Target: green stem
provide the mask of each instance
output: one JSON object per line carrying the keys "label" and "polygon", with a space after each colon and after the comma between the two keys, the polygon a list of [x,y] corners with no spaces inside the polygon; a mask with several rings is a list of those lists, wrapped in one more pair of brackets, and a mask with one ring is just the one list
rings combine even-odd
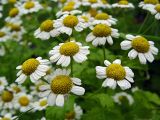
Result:
{"label": "green stem", "polygon": [[5,49],[9,54],[10,52],[10,51],[6,44],[4,43],[6,42],[2,42],[3,45]]}
{"label": "green stem", "polygon": [[73,78],[73,59],[71,57],[71,66],[70,64],[71,70],[71,75]]}
{"label": "green stem", "polygon": [[105,61],[106,58],[105,48],[105,44],[103,47],[103,57]]}
{"label": "green stem", "polygon": [[153,26],[155,22],[155,19],[153,22],[142,34],[144,34],[153,27]]}
{"label": "green stem", "polygon": [[138,31],[139,34],[143,28],[149,17],[149,11],[146,16],[144,21],[143,22],[143,23]]}

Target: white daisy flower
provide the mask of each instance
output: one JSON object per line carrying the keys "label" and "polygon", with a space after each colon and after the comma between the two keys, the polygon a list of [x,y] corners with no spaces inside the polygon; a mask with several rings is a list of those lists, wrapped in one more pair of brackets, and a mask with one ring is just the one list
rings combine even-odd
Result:
{"label": "white daisy flower", "polygon": [[27,91],[25,87],[21,85],[18,85],[14,83],[13,83],[9,85],[10,86],[6,88],[9,89],[9,90],[15,92],[13,93],[17,94],[21,92],[26,92]]}
{"label": "white daisy flower", "polygon": [[42,117],[41,120],[46,120],[46,118],[44,117]]}
{"label": "white daisy flower", "polygon": [[20,6],[20,9],[22,14],[26,14],[30,13],[37,12],[41,9],[43,8],[38,1],[37,1],[29,0],[31,1],[27,1]]}
{"label": "white daisy flower", "polygon": [[1,0],[0,3],[5,4],[14,4],[18,1],[16,0]]}
{"label": "white daisy flower", "polygon": [[74,105],[74,110],[69,112],[65,114],[65,120],[80,120],[83,113],[83,111],[81,107],[75,104]]}
{"label": "white daisy flower", "polygon": [[15,7],[13,8],[9,11],[9,16],[4,20],[7,22],[13,23],[20,19],[21,14],[19,8]]}
{"label": "white daisy flower", "polygon": [[14,116],[10,113],[5,114],[4,116],[0,117],[0,120],[15,120],[16,117],[17,119],[17,116]]}
{"label": "white daisy flower", "polygon": [[32,104],[34,105],[32,105],[35,110],[37,110],[41,111],[46,109],[48,105],[47,100],[47,98],[43,98],[38,101],[34,103]]}
{"label": "white daisy flower", "polygon": [[4,42],[8,40],[9,40],[10,36],[9,35],[9,29],[6,27],[4,27],[0,29],[0,42]]}
{"label": "white daisy flower", "polygon": [[135,102],[134,101],[133,97],[129,94],[128,94],[125,92],[119,92],[121,93],[116,93],[113,97],[114,101],[120,105],[124,104],[125,103],[126,105],[126,101],[129,105],[131,105]]}
{"label": "white daisy flower", "polygon": [[158,20],[160,20],[160,4],[156,4],[156,5],[150,8],[151,15],[152,14],[156,16],[154,17]]}
{"label": "white daisy flower", "polygon": [[111,63],[107,60],[104,61],[104,63],[106,66],[107,67],[97,66],[96,68],[97,78],[101,79],[105,79],[105,80],[102,85],[102,87],[109,87],[113,89],[115,89],[117,85],[118,84],[122,90],[128,89],[132,87],[131,86],[130,82],[132,83],[134,82],[133,77],[134,77],[134,73],[132,71],[129,67],[123,67],[121,64],[121,60],[117,59]]}
{"label": "white daisy flower", "polygon": [[4,56],[6,52],[5,49],[5,47],[4,46],[0,46],[0,56]]}
{"label": "white daisy flower", "polygon": [[112,7],[115,8],[134,8],[134,5],[133,4],[128,2],[128,0],[121,0],[117,3],[112,4]]}
{"label": "white daisy flower", "polygon": [[117,21],[118,20],[112,17],[113,16],[106,14],[108,13],[98,13],[94,18],[93,23],[92,21],[92,25],[103,24],[105,24],[109,26],[114,25],[115,25]]}
{"label": "white daisy flower", "polygon": [[72,58],[74,58],[72,59],[78,63],[81,63],[87,60],[87,55],[91,52],[87,49],[89,49],[89,46],[82,46],[82,44],[80,42],[70,41],[71,42],[61,43],[57,46],[54,47],[53,50],[52,49],[49,53],[51,57],[50,58],[51,62],[58,62],[55,64],[60,65],[64,67],[67,67],[70,63]]}
{"label": "white daisy flower", "polygon": [[101,4],[100,7],[105,8],[103,9],[108,8],[110,9],[112,7],[109,3],[108,0],[100,0]]}
{"label": "white daisy flower", "polygon": [[143,0],[145,1],[141,1],[139,4],[139,7],[145,10],[146,10],[150,11],[152,8],[153,7],[160,2],[157,0]]}
{"label": "white daisy flower", "polygon": [[154,60],[154,56],[152,55],[157,55],[158,53],[158,49],[154,46],[154,42],[153,41],[149,41],[145,38],[141,36],[137,36],[129,35],[130,34],[126,35],[126,39],[128,40],[123,40],[125,41],[121,42],[120,46],[121,44],[121,49],[126,50],[131,49],[129,48],[134,48],[128,53],[128,57],[131,59],[134,59],[138,56],[139,59],[141,64],[145,64],[148,62],[146,61],[153,62]]}
{"label": "white daisy flower", "polygon": [[70,36],[72,33],[74,29],[78,32],[80,32],[84,30],[87,26],[85,26],[84,21],[85,20],[77,17],[78,16],[70,15],[64,15],[64,16],[57,20],[55,24],[55,27],[59,32],[68,34]]}
{"label": "white daisy flower", "polygon": [[19,110],[21,112],[25,112],[31,109],[32,108],[31,104],[32,104],[31,100],[32,102],[32,96],[23,92],[19,93],[18,93],[16,97],[16,102],[14,104],[15,109]]}
{"label": "white daisy flower", "polygon": [[82,6],[88,6],[92,8],[97,8],[101,7],[102,4],[100,0],[82,0]]}
{"label": "white daisy flower", "polygon": [[16,69],[20,69],[21,70],[17,73],[18,79],[17,77],[16,82],[18,82],[18,84],[22,84],[27,78],[27,76],[29,76],[31,81],[34,83],[42,77],[46,75],[46,71],[47,72],[49,68],[48,63],[49,65],[49,61],[47,59],[43,59],[40,57],[36,58],[35,60],[35,58],[31,58],[27,60],[21,65],[16,68]]}
{"label": "white daisy flower", "polygon": [[4,90],[4,89],[8,84],[6,77],[0,77],[0,92]]}
{"label": "white daisy flower", "polygon": [[98,24],[93,28],[92,32],[87,35],[86,40],[87,42],[91,42],[92,40],[92,44],[95,46],[101,45],[105,45],[106,44],[106,40],[110,45],[113,45],[113,41],[112,37],[117,38],[119,37],[119,34],[117,29],[114,29],[105,24]]}
{"label": "white daisy flower", "polygon": [[43,21],[38,29],[34,32],[34,36],[37,38],[39,38],[43,40],[46,40],[50,38],[51,37],[57,37],[60,33],[61,32],[57,31],[58,30],[54,28],[55,21],[53,20],[48,19],[48,20]]}
{"label": "white daisy flower", "polygon": [[68,6],[74,6],[74,8],[79,8],[81,6],[82,2],[79,0],[67,0],[67,2],[63,5]]}
{"label": "white daisy flower", "polygon": [[2,13],[3,8],[0,4],[0,18],[3,16]]}
{"label": "white daisy flower", "polygon": [[55,106],[53,105],[59,106],[63,106],[64,104],[64,100],[69,94],[71,92],[77,95],[84,95],[85,91],[86,90],[82,87],[80,87],[81,83],[81,80],[78,78],[74,78],[73,76],[73,78],[69,76],[70,72],[70,71],[63,69],[64,70],[60,69],[57,69],[54,73],[53,77],[51,77],[53,78],[49,80],[48,79],[49,83],[48,85],[42,85],[40,88],[42,92],[39,94],[41,98],[42,97],[47,97],[48,101],[48,105],[51,106]]}
{"label": "white daisy flower", "polygon": [[61,10],[57,12],[56,16],[59,18],[60,16],[67,15],[71,15],[80,14],[83,12],[79,10],[77,10],[73,7],[75,6],[69,5],[65,6],[61,9]]}
{"label": "white daisy flower", "polygon": [[15,94],[11,91],[6,89],[6,90],[1,91],[0,102],[1,100],[0,104],[0,108],[4,107],[2,108],[4,109],[10,109],[10,110],[14,108]]}

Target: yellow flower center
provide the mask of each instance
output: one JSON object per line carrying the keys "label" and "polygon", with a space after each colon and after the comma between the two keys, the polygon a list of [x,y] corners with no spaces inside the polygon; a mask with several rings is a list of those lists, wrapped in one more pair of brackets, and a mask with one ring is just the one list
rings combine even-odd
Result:
{"label": "yellow flower center", "polygon": [[1,120],[12,120],[10,118],[4,117],[0,119]]}
{"label": "yellow flower center", "polygon": [[17,93],[21,92],[21,89],[17,86],[13,86],[12,89]]}
{"label": "yellow flower center", "polygon": [[43,107],[47,105],[47,100],[41,100],[39,104],[42,108]]}
{"label": "yellow flower center", "polygon": [[24,6],[25,9],[30,9],[34,7],[35,6],[34,2],[30,1],[27,1]]}
{"label": "yellow flower center", "polygon": [[95,18],[95,19],[100,20],[105,20],[109,19],[109,15],[106,13],[100,13],[96,15]]}
{"label": "yellow flower center", "polygon": [[71,11],[75,8],[71,5],[66,5],[68,6],[64,6],[62,10],[63,12],[66,11]]}
{"label": "yellow flower center", "polygon": [[21,96],[18,101],[21,106],[27,106],[30,102],[29,98],[26,96]]}
{"label": "yellow flower center", "polygon": [[45,20],[45,21],[41,23],[40,27],[41,31],[45,31],[48,32],[52,30],[54,28],[53,25],[54,24],[53,20]]}
{"label": "yellow flower center", "polygon": [[12,3],[13,4],[17,2],[17,0],[8,0],[8,3]]}
{"label": "yellow flower center", "polygon": [[75,4],[75,2],[73,1],[71,1],[67,3],[67,6],[74,6]]}
{"label": "yellow flower center", "polygon": [[155,10],[160,13],[160,4],[158,4],[155,6]]}
{"label": "yellow flower center", "polygon": [[121,103],[126,103],[127,102],[128,104],[128,100],[127,97],[122,95],[123,96],[119,96],[119,98],[118,98]]}
{"label": "yellow flower center", "polygon": [[118,4],[123,5],[128,5],[128,1],[126,0],[120,0],[118,3]]}
{"label": "yellow flower center", "polygon": [[97,3],[97,0],[87,0],[91,3]]}
{"label": "yellow flower center", "polygon": [[70,92],[71,89],[73,84],[72,81],[69,76],[64,75],[61,75],[57,76],[52,80],[51,85],[51,90],[56,94],[68,94],[66,93]]}
{"label": "yellow flower center", "polygon": [[95,17],[97,14],[97,10],[95,9],[90,9],[89,12],[91,16],[91,17]]}
{"label": "yellow flower center", "polygon": [[5,32],[0,31],[0,37],[3,37],[7,34]]}
{"label": "yellow flower center", "polygon": [[93,32],[93,35],[97,37],[106,37],[110,35],[111,35],[111,28],[107,25],[103,24],[99,24],[95,26],[92,32]]}
{"label": "yellow flower center", "polygon": [[132,40],[132,46],[137,52],[144,53],[148,52],[150,47],[149,42],[147,41],[148,40],[143,37],[136,37],[136,38]]}
{"label": "yellow flower center", "polygon": [[90,19],[86,16],[81,16],[82,19],[86,22],[90,21],[88,20]]}
{"label": "yellow flower center", "polygon": [[11,102],[13,98],[14,97],[12,92],[6,90],[2,92],[1,97],[3,102]]}
{"label": "yellow flower center", "polygon": [[77,17],[72,15],[68,15],[70,16],[65,17],[63,21],[63,24],[67,27],[74,28],[78,23],[79,22]]}
{"label": "yellow flower center", "polygon": [[73,120],[75,117],[75,113],[76,112],[72,111],[66,114],[65,115],[65,119],[69,120]]}
{"label": "yellow flower center", "polygon": [[100,1],[104,4],[108,4],[108,1],[106,0],[102,0]]}
{"label": "yellow flower center", "polygon": [[67,1],[65,0],[58,0],[62,3],[65,3]]}
{"label": "yellow flower center", "polygon": [[21,30],[21,26],[20,25],[12,24],[10,26],[12,31],[17,31],[17,32]]}
{"label": "yellow flower center", "polygon": [[2,85],[2,82],[0,80],[0,85]]}
{"label": "yellow flower center", "polygon": [[12,17],[16,17],[14,16],[18,15],[19,11],[18,8],[12,8],[9,12],[9,16]]}
{"label": "yellow flower center", "polygon": [[74,42],[66,42],[68,43],[64,43],[60,48],[60,52],[62,55],[69,56],[73,56],[77,53],[79,52],[79,46]]}
{"label": "yellow flower center", "polygon": [[37,68],[40,63],[39,61],[33,58],[26,60],[22,65],[22,70],[25,75],[29,75],[33,73]]}
{"label": "yellow flower center", "polygon": [[106,69],[106,74],[108,78],[111,78],[115,80],[123,80],[125,78],[126,74],[125,69],[119,64],[113,64],[109,65]]}
{"label": "yellow flower center", "polygon": [[144,3],[147,4],[153,4],[154,5],[159,3],[159,1],[157,0],[144,0]]}

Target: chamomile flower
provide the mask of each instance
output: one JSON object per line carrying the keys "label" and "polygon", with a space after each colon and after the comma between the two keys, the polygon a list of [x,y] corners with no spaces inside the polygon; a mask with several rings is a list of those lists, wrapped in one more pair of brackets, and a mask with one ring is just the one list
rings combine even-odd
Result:
{"label": "chamomile flower", "polygon": [[132,71],[129,67],[123,67],[121,64],[121,60],[117,59],[111,63],[107,60],[104,61],[104,63],[106,66],[107,67],[97,66],[96,68],[97,78],[101,79],[105,79],[105,80],[102,85],[102,87],[109,87],[113,89],[115,89],[117,85],[118,84],[122,90],[129,89],[131,86],[130,82],[132,83],[134,82],[133,77],[134,77],[134,73]]}
{"label": "chamomile flower", "polygon": [[60,66],[67,67],[70,63],[72,58],[74,58],[72,59],[78,63],[81,63],[87,60],[87,55],[91,52],[87,49],[89,49],[89,46],[81,46],[83,45],[79,42],[71,41],[69,42],[61,43],[57,46],[54,47],[53,50],[52,49],[49,53],[51,57],[50,58],[51,62],[56,62],[57,65],[62,65]]}
{"label": "chamomile flower", "polygon": [[83,113],[83,111],[81,107],[75,104],[74,105],[74,110],[66,113],[65,116],[65,120],[79,120],[81,117]]}
{"label": "chamomile flower", "polygon": [[4,27],[0,29],[0,42],[4,42],[8,40],[10,38],[9,33],[9,29],[6,27]]}
{"label": "chamomile flower", "polygon": [[46,120],[46,118],[44,117],[42,117],[41,120]]}
{"label": "chamomile flower", "polygon": [[103,8],[109,8],[109,10],[112,6],[109,4],[108,0],[100,0],[101,4],[100,7]]}
{"label": "chamomile flower", "polygon": [[150,12],[154,15],[156,16],[154,17],[158,20],[160,20],[160,4],[156,4],[156,5],[150,8]]}
{"label": "chamomile flower", "polygon": [[11,91],[6,89],[2,91],[1,90],[0,102],[1,100],[0,104],[0,108],[4,107],[2,108],[4,109],[13,109],[14,108],[15,94]]}
{"label": "chamomile flower", "polygon": [[0,46],[0,56],[4,56],[6,52],[4,46]]}
{"label": "chamomile flower", "polygon": [[83,95],[85,93],[85,89],[82,87],[80,87],[81,83],[81,80],[78,78],[74,78],[73,76],[73,78],[69,76],[70,72],[70,71],[63,69],[64,70],[60,69],[57,69],[53,74],[52,79],[49,80],[48,79],[49,83],[48,85],[42,85],[40,88],[42,92],[39,94],[41,98],[42,97],[47,97],[48,101],[48,105],[51,106],[55,106],[53,105],[59,106],[63,106],[64,104],[64,100],[68,95],[71,92],[77,95]]}
{"label": "chamomile flower", "polygon": [[82,0],[82,6],[88,6],[92,8],[98,8],[102,6],[100,5],[102,5],[100,0]]}
{"label": "chamomile flower", "polygon": [[109,26],[114,25],[115,25],[117,21],[118,20],[112,17],[113,16],[106,14],[108,13],[98,13],[94,18],[93,23],[92,21],[92,25],[103,24],[105,24]]}
{"label": "chamomile flower", "polygon": [[16,102],[14,104],[15,109],[21,110],[19,111],[21,112],[25,112],[33,107],[31,105],[32,101],[31,103],[32,97],[32,96],[23,92],[19,93],[18,93],[16,97],[16,101],[15,99]]}
{"label": "chamomile flower", "polygon": [[72,33],[74,29],[78,32],[80,32],[84,30],[87,26],[84,26],[86,25],[82,23],[84,23],[84,19],[78,18],[77,16],[73,15],[64,15],[64,16],[57,20],[56,24],[55,22],[55,27],[59,32],[68,34],[70,36]]}
{"label": "chamomile flower", "polygon": [[1,117],[0,116],[0,120],[13,120],[18,116],[14,116],[10,113],[7,113]]}
{"label": "chamomile flower", "polygon": [[75,8],[79,8],[82,3],[80,0],[69,0],[63,5],[68,6],[74,6]]}
{"label": "chamomile flower", "polygon": [[3,8],[0,4],[0,18],[3,16],[2,13]]}
{"label": "chamomile flower", "polygon": [[37,12],[41,9],[43,8],[38,1],[29,0],[31,1],[27,1],[20,6],[20,11],[21,9],[22,14],[26,14],[30,13]]}
{"label": "chamomile flower", "polygon": [[83,12],[79,10],[77,10],[73,7],[75,6],[70,5],[66,5],[68,6],[64,6],[59,12],[57,12],[56,16],[59,17],[65,15],[70,15],[81,14]]}
{"label": "chamomile flower", "polygon": [[111,46],[113,43],[113,41],[112,37],[117,38],[119,37],[119,34],[117,29],[114,29],[109,26],[105,24],[98,24],[93,28],[92,32],[87,35],[86,40],[87,42],[91,42],[92,40],[92,44],[95,46],[101,45],[105,45],[106,44],[106,40]]}
{"label": "chamomile flower", "polygon": [[5,4],[14,4],[18,1],[16,0],[1,0],[0,3]]}
{"label": "chamomile flower", "polygon": [[34,33],[34,36],[37,38],[41,38],[39,39],[45,40],[49,39],[51,37],[55,37],[59,35],[60,33],[61,32],[57,31],[58,30],[54,28],[54,25],[55,21],[53,20],[48,19],[44,21],[43,21],[40,26]]}
{"label": "chamomile flower", "polygon": [[128,94],[125,92],[119,92],[121,93],[116,93],[113,97],[114,101],[120,105],[125,104],[123,103],[127,104],[126,103],[129,105],[132,105],[134,103],[134,99],[133,98],[130,94]]}
{"label": "chamomile flower", "polygon": [[40,79],[42,77],[46,75],[46,72],[49,68],[48,63],[49,65],[49,61],[47,59],[43,59],[40,57],[36,58],[31,58],[27,60],[21,65],[20,65],[15,69],[17,69],[21,70],[17,73],[18,79],[17,77],[16,82],[18,82],[18,84],[22,84],[27,78],[27,76],[29,76],[31,81],[34,83]]}
{"label": "chamomile flower", "polygon": [[4,90],[4,89],[8,84],[6,77],[0,77],[0,92]]}
{"label": "chamomile flower", "polygon": [[145,10],[151,11],[149,10],[152,9],[152,7],[153,7],[160,2],[158,1],[160,0],[143,0],[145,1],[141,1],[139,4],[139,7]]}
{"label": "chamomile flower", "polygon": [[35,110],[37,110],[41,111],[46,109],[48,105],[47,100],[47,98],[43,98],[38,101],[34,103],[32,104],[34,105],[32,105]]}
{"label": "chamomile flower", "polygon": [[139,60],[141,64],[145,64],[148,62],[146,61],[153,62],[154,60],[154,56],[152,55],[157,55],[158,53],[158,49],[154,46],[154,42],[153,41],[149,41],[145,38],[141,36],[126,35],[126,39],[128,39],[121,42],[121,47],[123,50],[127,50],[133,48],[128,54],[128,57],[131,59],[135,59],[138,55]]}
{"label": "chamomile flower", "polygon": [[9,16],[4,20],[7,22],[13,23],[20,19],[21,14],[19,8],[15,7],[13,8],[9,11]]}
{"label": "chamomile flower", "polygon": [[133,4],[128,2],[128,0],[121,0],[117,3],[112,4],[112,7],[115,8],[134,8],[134,5]]}
{"label": "chamomile flower", "polygon": [[26,92],[27,91],[25,87],[21,85],[18,85],[14,83],[13,83],[9,85],[8,89],[12,91],[17,94],[21,92]]}

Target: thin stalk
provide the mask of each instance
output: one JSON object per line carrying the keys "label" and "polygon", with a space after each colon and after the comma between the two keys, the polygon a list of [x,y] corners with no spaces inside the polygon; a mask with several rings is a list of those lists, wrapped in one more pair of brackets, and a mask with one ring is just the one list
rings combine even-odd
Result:
{"label": "thin stalk", "polygon": [[71,57],[71,65],[70,63],[71,71],[71,75],[73,78],[73,59]]}
{"label": "thin stalk", "polygon": [[139,34],[143,28],[149,17],[149,11],[146,16],[144,21],[143,22],[143,23],[138,31]]}
{"label": "thin stalk", "polygon": [[106,59],[106,55],[105,48],[105,44],[103,47],[103,55],[104,61]]}
{"label": "thin stalk", "polygon": [[155,19],[153,22],[142,34],[144,34],[149,30],[152,28],[155,23]]}

